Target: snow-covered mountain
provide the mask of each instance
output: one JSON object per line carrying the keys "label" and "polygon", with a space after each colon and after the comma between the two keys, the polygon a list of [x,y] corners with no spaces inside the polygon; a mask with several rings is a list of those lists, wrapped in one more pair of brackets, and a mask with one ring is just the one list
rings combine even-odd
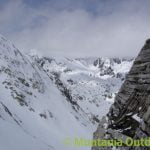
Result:
{"label": "snow-covered mountain", "polygon": [[[74,147],[66,147],[63,142],[67,138],[71,139],[75,137],[91,138],[94,130],[102,116],[106,114],[113,101],[115,94],[120,87],[124,79],[125,74],[128,72],[132,63],[132,59],[106,58],[82,58],[78,59],[58,58],[46,57],[40,58],[37,56],[29,56],[22,53],[10,42],[2,36],[0,36],[0,87],[1,91],[0,98],[0,149],[5,150],[27,150],[25,149],[34,150],[67,150],[77,149]],[[83,147],[80,149],[89,149],[91,147]]]}
{"label": "snow-covered mountain", "polygon": [[[82,58],[74,59],[62,58],[58,60],[57,58],[46,58],[48,57],[40,58],[34,55],[34,60],[43,68],[48,75],[62,92],[67,90],[72,102],[77,104],[82,111],[86,114],[90,121],[94,124],[98,123],[102,116],[106,115],[110,106],[113,102],[114,97],[116,92],[118,92],[118,89],[121,85],[124,79],[125,75],[130,67],[132,63],[132,59],[107,58]],[[58,79],[60,81],[57,83]],[[79,112],[77,108],[76,111]]]}

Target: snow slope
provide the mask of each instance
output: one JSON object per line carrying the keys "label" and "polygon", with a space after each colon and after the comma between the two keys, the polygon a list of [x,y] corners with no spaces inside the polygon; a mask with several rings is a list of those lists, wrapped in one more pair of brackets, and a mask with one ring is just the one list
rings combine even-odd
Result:
{"label": "snow slope", "polygon": [[[35,63],[27,56],[23,55],[14,45],[1,36],[0,39],[0,90],[1,88],[0,100],[0,149],[5,150],[46,150],[75,149],[72,147],[67,147],[63,144],[63,140],[68,137],[70,138],[79,137],[87,137],[91,138],[92,134],[92,128],[89,122],[87,122],[85,118],[80,118],[81,121],[75,118],[75,115],[79,117],[78,114],[66,100],[66,97],[63,96],[56,86],[39,66]],[[86,127],[82,125],[86,123]]]}

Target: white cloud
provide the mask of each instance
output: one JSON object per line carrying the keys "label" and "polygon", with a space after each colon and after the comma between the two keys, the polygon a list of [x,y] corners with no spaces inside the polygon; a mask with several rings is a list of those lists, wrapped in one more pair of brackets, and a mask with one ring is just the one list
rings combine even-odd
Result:
{"label": "white cloud", "polygon": [[100,14],[95,16],[90,12],[82,8],[78,8],[71,10],[62,10],[60,11],[52,9],[53,8],[49,9],[49,6],[42,7],[38,9],[30,7],[24,4],[21,0],[17,0],[16,3],[11,4],[7,5],[2,11],[3,17],[0,12],[0,22],[7,23],[13,23],[13,26],[16,26],[18,30],[11,31],[8,35],[19,47],[24,49],[24,51],[28,52],[32,49],[37,49],[41,53],[45,55],[55,55],[74,56],[78,57],[82,56],[122,56],[136,56],[142,46],[144,42],[150,35],[150,20],[147,11],[147,6],[140,3],[124,3],[116,8],[111,14],[110,12],[106,15],[102,15]]}

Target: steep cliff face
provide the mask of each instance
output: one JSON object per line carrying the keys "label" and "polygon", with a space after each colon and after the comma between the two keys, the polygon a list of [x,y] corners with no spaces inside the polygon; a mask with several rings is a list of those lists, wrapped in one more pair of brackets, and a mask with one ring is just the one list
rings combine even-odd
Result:
{"label": "steep cliff face", "polygon": [[[130,137],[138,139],[136,138],[146,137],[150,136],[150,82],[150,40],[147,40],[144,46],[139,54],[135,60],[131,69],[127,75],[125,80],[120,90],[116,96],[114,104],[112,105],[108,114],[108,120],[104,119],[103,120],[100,124],[97,130],[94,134],[94,139],[101,138],[123,138]],[[128,149],[132,150],[137,149],[150,149],[150,148],[146,147],[139,148],[131,147],[125,148],[119,148],[121,149]],[[103,148],[93,147],[93,150],[100,150]],[[108,125],[106,129],[104,126],[104,123]],[[107,149],[113,149],[111,148],[104,148]],[[103,135],[100,133],[104,133]]]}
{"label": "steep cliff face", "polygon": [[[147,40],[144,46],[138,56],[135,60],[133,65],[129,73],[126,77],[126,79],[119,92],[116,97],[115,102],[111,108],[109,113],[108,115],[111,122],[110,125],[112,128],[119,129],[123,129],[123,131],[126,135],[125,129],[131,127],[131,132],[127,134],[129,134],[129,136],[134,136],[136,130],[140,125],[144,131],[149,135],[150,135],[150,130],[147,128],[150,124],[149,115],[150,94],[149,96],[150,90],[150,40]],[[144,124],[144,125],[145,126],[141,125],[142,120]],[[132,124],[132,120],[133,122],[137,122]]]}

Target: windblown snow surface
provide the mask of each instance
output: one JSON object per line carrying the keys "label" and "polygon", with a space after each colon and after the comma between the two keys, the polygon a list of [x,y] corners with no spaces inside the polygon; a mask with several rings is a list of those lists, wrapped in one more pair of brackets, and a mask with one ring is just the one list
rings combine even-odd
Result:
{"label": "windblown snow surface", "polygon": [[[92,139],[92,135],[100,119],[107,113],[110,106],[113,102],[114,97],[121,85],[127,72],[132,64],[132,59],[106,58],[80,58],[76,59],[62,58],[46,57],[30,56],[22,53],[10,42],[2,36],[0,36],[0,112],[0,150],[72,150],[77,148],[73,146],[66,146],[63,140],[68,139],[81,138]],[[81,147],[77,149],[90,150],[90,147]]]}

